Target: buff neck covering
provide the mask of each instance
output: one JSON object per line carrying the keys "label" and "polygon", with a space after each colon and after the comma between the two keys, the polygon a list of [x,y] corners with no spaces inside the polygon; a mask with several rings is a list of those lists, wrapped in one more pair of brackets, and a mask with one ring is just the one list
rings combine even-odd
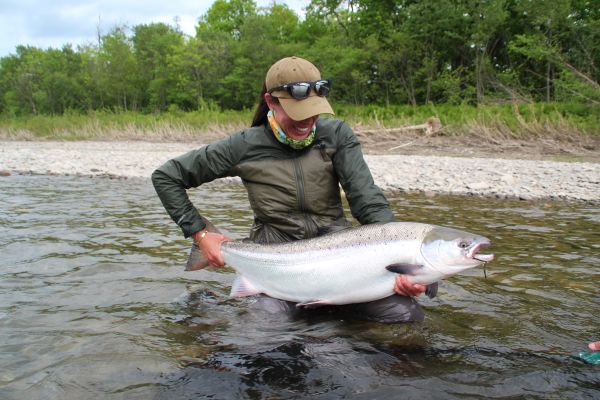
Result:
{"label": "buff neck covering", "polygon": [[315,136],[316,128],[316,124],[314,124],[310,132],[306,138],[302,139],[295,139],[289,138],[281,128],[275,118],[273,110],[269,110],[267,117],[270,126],[277,140],[282,143],[285,144],[294,149],[299,150],[307,147],[313,143]]}

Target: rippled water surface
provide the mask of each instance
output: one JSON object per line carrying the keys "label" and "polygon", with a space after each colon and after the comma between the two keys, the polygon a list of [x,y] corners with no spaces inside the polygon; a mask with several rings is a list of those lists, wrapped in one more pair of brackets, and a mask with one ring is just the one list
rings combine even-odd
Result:
{"label": "rippled water surface", "polygon": [[[426,321],[416,325],[392,325],[342,320],[334,316],[293,319],[259,313],[248,308],[249,299],[229,299],[232,271],[183,272],[189,244],[166,215],[148,181],[17,175],[0,179],[0,399],[110,399],[261,398],[387,399],[472,398],[600,398],[600,367],[589,366],[571,356],[600,338],[600,209],[587,205],[418,195],[389,195],[398,219],[448,225],[489,236],[497,259],[487,266],[487,279],[481,268],[442,282],[437,299],[419,299],[426,312]],[[192,191],[193,201],[207,216],[238,238],[244,237],[252,218],[242,188],[232,185]]]}

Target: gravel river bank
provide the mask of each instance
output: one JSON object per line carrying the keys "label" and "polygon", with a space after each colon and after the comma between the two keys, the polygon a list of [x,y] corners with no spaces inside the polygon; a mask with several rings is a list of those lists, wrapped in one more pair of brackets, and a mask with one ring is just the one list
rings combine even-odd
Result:
{"label": "gravel river bank", "polygon": [[[428,194],[446,194],[488,196],[503,198],[544,199],[593,202],[600,202],[600,164],[585,162],[562,162],[535,160],[410,155],[365,155],[366,159],[377,184],[386,191],[424,192]],[[2,141],[0,145],[0,172],[4,175],[15,174],[37,174],[91,176],[104,176],[114,178],[148,178],[153,170],[169,159],[192,149],[197,145],[186,143],[158,143],[130,141],[104,142],[97,141],[73,142],[43,141]]]}

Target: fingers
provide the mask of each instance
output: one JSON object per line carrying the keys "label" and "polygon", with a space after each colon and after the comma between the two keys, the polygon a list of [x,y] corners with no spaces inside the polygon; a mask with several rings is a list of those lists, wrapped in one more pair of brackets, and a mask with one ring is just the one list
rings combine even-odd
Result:
{"label": "fingers", "polygon": [[410,293],[412,297],[415,297],[420,295],[424,293],[426,289],[427,288],[423,285],[419,284],[414,284]]}
{"label": "fingers", "polygon": [[600,341],[592,343],[591,343],[587,346],[593,351],[600,351]]}
{"label": "fingers", "polygon": [[223,256],[221,252],[221,244],[225,241],[231,240],[229,238],[221,234],[209,232],[207,232],[204,238],[200,241],[199,245],[201,249],[205,255],[208,261],[210,266],[217,267],[221,267],[225,265],[224,261]]}
{"label": "fingers", "polygon": [[420,284],[415,284],[411,283],[406,275],[400,274],[396,276],[394,291],[398,294],[403,296],[414,297],[418,296],[425,292],[425,286]]}
{"label": "fingers", "polygon": [[231,240],[231,239],[219,233],[213,233],[209,232],[206,236],[211,241],[218,242],[219,244],[225,241],[227,241]]}

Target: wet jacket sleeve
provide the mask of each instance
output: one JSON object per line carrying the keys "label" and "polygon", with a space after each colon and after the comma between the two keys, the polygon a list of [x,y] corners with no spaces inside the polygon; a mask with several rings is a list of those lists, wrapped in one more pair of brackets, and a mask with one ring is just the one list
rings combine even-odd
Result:
{"label": "wet jacket sleeve", "polygon": [[200,215],[190,200],[186,190],[221,177],[226,176],[234,162],[232,155],[232,136],[220,141],[189,152],[170,160],[154,171],[151,178],[156,191],[169,216],[178,224],[186,238],[205,227]]}
{"label": "wet jacket sleeve", "polygon": [[360,143],[348,124],[341,123],[336,134],[336,138],[338,142],[338,149],[333,158],[334,167],[349,204],[353,217],[363,224],[394,221],[394,217],[388,202],[380,188],[376,186],[370,171],[364,159]]}

